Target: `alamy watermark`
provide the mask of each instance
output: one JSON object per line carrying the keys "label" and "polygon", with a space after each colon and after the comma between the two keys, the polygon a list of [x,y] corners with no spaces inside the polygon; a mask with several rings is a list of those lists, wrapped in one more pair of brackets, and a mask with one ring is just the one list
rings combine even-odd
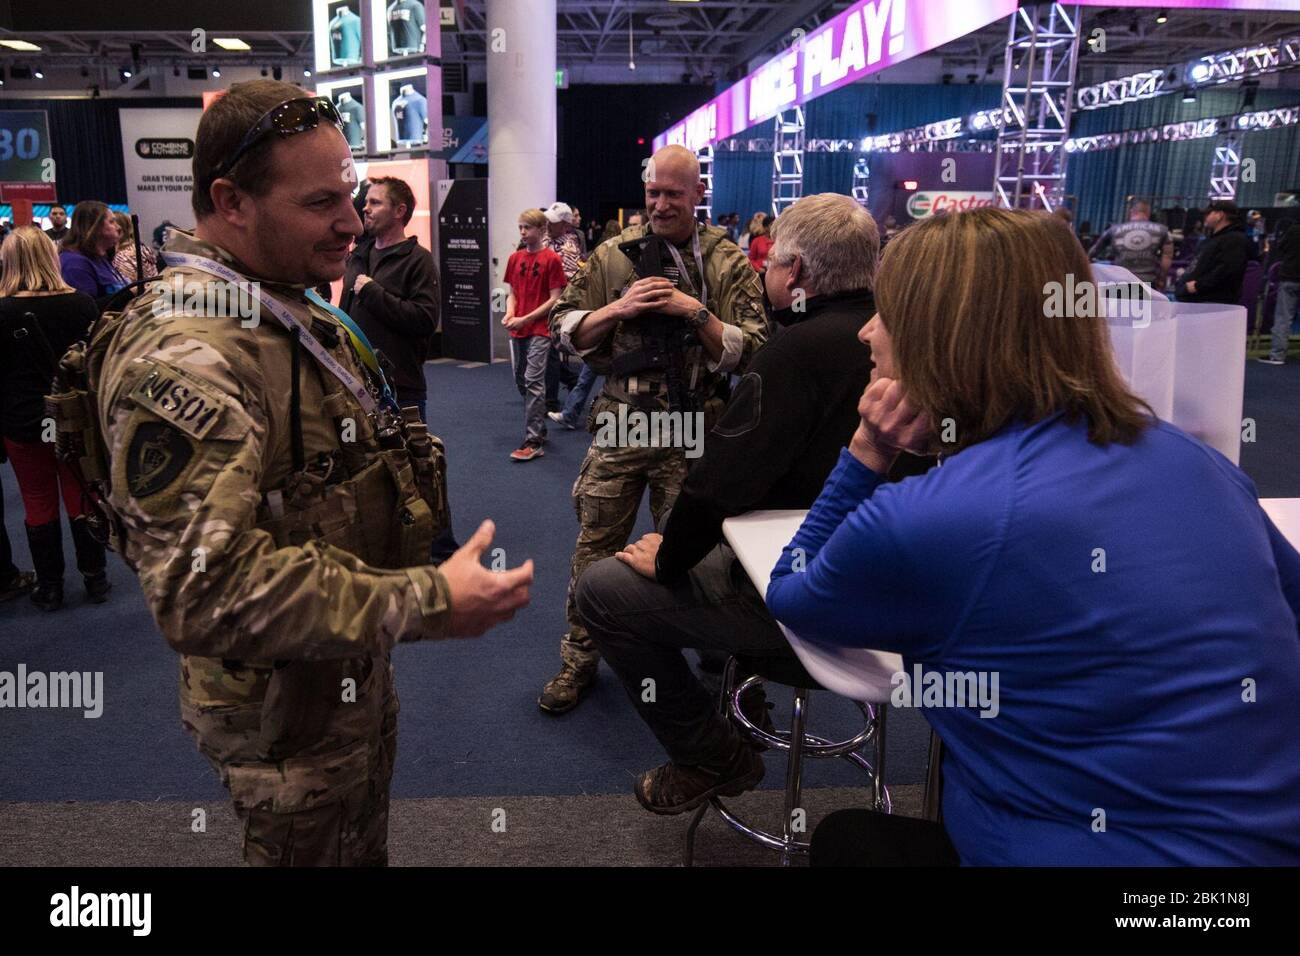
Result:
{"label": "alamy watermark", "polygon": [[891,677],[891,705],[902,708],[979,708],[981,718],[995,718],[1000,711],[999,690],[999,671],[923,671],[921,664],[915,663],[910,674],[905,671],[897,671]]}
{"label": "alamy watermark", "polygon": [[254,281],[233,283],[222,280],[202,280],[186,279],[183,274],[173,273],[169,280],[162,280],[158,298],[151,304],[154,316],[181,314],[196,315],[212,318],[238,318],[243,328],[256,328],[260,322],[260,282]]}
{"label": "alamy watermark", "polygon": [[51,896],[50,926],[61,928],[96,927],[129,927],[137,937],[150,935],[152,894],[147,892],[99,893],[83,892],[74,884],[68,893],[57,893]]}
{"label": "alamy watermark", "polygon": [[620,404],[617,411],[602,411],[594,417],[597,426],[593,444],[602,448],[648,447],[653,448],[683,448],[687,459],[699,458],[703,453],[704,417],[703,412],[659,411],[643,411]]}
{"label": "alamy watermark", "polygon": [[60,708],[83,709],[83,718],[92,719],[100,717],[103,711],[103,672],[28,672],[25,665],[20,663],[15,672],[0,671],[0,708]]}
{"label": "alamy watermark", "polygon": [[1074,274],[1068,273],[1064,283],[1054,281],[1046,283],[1043,289],[1045,318],[1118,318],[1132,321],[1133,327],[1142,328],[1150,325],[1153,312],[1153,290],[1143,282],[1096,282],[1085,280],[1076,282]]}

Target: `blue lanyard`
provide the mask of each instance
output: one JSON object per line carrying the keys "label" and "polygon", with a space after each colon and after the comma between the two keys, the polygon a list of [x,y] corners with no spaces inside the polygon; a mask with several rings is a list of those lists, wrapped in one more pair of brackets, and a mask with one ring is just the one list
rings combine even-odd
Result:
{"label": "blue lanyard", "polygon": [[306,298],[330,312],[345,328],[351,335],[363,362],[377,378],[383,402],[396,411],[400,409],[380,366],[377,354],[364,332],[346,312],[326,301],[317,294],[313,288],[305,291]]}

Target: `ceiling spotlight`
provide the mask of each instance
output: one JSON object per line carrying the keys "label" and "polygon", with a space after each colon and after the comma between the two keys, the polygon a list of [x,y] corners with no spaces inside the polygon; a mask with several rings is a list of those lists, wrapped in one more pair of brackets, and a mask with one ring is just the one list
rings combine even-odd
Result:
{"label": "ceiling spotlight", "polygon": [[38,69],[33,74],[36,79],[44,79],[44,72]]}
{"label": "ceiling spotlight", "polygon": [[278,65],[272,67],[272,78],[277,81],[282,80],[282,68]]}
{"label": "ceiling spotlight", "polygon": [[304,67],[303,72],[303,77],[311,77],[312,73],[310,69]]}
{"label": "ceiling spotlight", "polygon": [[219,69],[214,67],[211,71],[211,76],[214,78],[220,78],[221,74]]}
{"label": "ceiling spotlight", "polygon": [[1195,104],[1197,101],[1197,95],[1195,89],[1189,88],[1184,91],[1182,98],[1182,103],[1187,104]]}
{"label": "ceiling spotlight", "polygon": [[173,77],[180,77],[180,71],[179,66],[173,64]]}
{"label": "ceiling spotlight", "polygon": [[123,79],[124,80],[130,79],[133,75],[131,70],[127,68],[122,68],[120,72]]}
{"label": "ceiling spotlight", "polygon": [[1168,18],[1168,14],[1166,10],[1162,10],[1158,12],[1156,19],[1156,24],[1163,24],[1167,22]]}
{"label": "ceiling spotlight", "polygon": [[260,70],[260,75],[264,78],[268,76],[268,71],[267,67],[263,66]]}

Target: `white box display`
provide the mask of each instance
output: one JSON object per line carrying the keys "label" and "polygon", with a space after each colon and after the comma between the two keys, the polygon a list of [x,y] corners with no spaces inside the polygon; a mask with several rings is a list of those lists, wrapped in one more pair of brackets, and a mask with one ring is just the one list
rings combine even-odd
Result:
{"label": "white box display", "polygon": [[[1114,301],[1106,301],[1108,327],[1117,366],[1132,389],[1151,406],[1158,416],[1216,449],[1234,463],[1239,463],[1241,438],[1246,351],[1246,310],[1243,306],[1206,303],[1174,303],[1155,292],[1136,319],[1132,313],[1116,314]],[[1141,281],[1120,267],[1094,265],[1093,270],[1098,283]]]}

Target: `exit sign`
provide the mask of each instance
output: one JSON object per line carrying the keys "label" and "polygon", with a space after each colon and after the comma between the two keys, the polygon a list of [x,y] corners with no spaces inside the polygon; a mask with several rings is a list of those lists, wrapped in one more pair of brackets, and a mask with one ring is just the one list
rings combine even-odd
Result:
{"label": "exit sign", "polygon": [[555,75],[556,89],[565,89],[569,88],[569,75],[567,69],[557,69]]}

